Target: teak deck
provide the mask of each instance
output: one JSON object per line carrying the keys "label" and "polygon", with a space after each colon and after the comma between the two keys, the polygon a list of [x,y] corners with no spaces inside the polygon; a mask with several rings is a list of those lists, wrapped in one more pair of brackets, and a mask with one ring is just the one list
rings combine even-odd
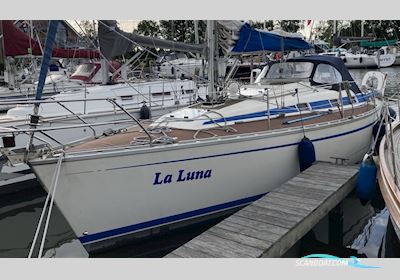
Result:
{"label": "teak deck", "polygon": [[280,257],[309,231],[341,201],[349,194],[354,187],[358,168],[354,165],[336,165],[329,163],[318,162],[308,169],[258,200],[240,210],[169,254],[166,257],[261,257]]}
{"label": "teak deck", "polygon": [[[342,118],[342,113],[337,111],[315,118],[302,121],[304,122],[299,121],[289,124],[283,124],[287,121],[300,119],[300,115],[285,117],[272,118],[268,124],[268,120],[263,120],[244,122],[238,122],[228,127],[235,129],[229,131],[222,129],[209,129],[200,131],[197,135],[197,139],[201,139],[214,137],[213,135],[221,136],[232,135],[236,135],[250,133],[254,133],[285,128],[299,127],[302,125],[307,125],[320,123],[337,120]],[[136,127],[126,132],[104,137],[91,141],[89,141],[66,150],[67,151],[77,151],[99,149],[110,147],[125,146],[129,145],[136,138],[147,139],[147,135],[137,127]],[[194,139],[196,131],[194,130],[172,129],[170,132],[166,132],[166,135],[175,138],[177,142],[181,141]],[[345,118],[364,113],[372,109],[374,105],[367,105],[356,108],[344,110]],[[301,115],[303,118],[311,116],[318,115],[318,113],[309,113]],[[153,134],[154,138],[162,136],[162,134]]]}

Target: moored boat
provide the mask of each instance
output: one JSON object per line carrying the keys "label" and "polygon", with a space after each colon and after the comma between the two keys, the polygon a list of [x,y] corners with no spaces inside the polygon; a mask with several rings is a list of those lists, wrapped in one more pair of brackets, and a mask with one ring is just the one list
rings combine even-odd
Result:
{"label": "moored boat", "polygon": [[[377,96],[381,92],[360,90],[338,57],[309,56],[291,59],[286,62],[273,64],[264,74],[255,93],[244,89],[239,93],[232,93],[218,102],[209,102],[190,106],[165,115],[143,129],[133,128],[127,131],[71,147],[62,151],[43,154],[29,163],[46,190],[51,191],[53,174],[59,166],[58,190],[54,200],[83,244],[90,250],[132,234],[142,236],[158,232],[159,228],[178,227],[201,218],[222,213],[247,204],[259,198],[300,172],[298,150],[299,143],[306,138],[314,144],[316,160],[325,161],[345,160],[350,163],[358,162],[370,147],[372,135],[372,127],[379,118],[382,104]],[[57,165],[61,156],[62,163]]]}
{"label": "moored boat", "polygon": [[390,214],[391,223],[397,236],[397,241],[400,242],[400,191],[399,184],[400,166],[398,149],[400,137],[400,130],[399,122],[393,125],[392,130],[388,127],[392,125],[386,124],[386,134],[380,144],[378,161],[379,165],[378,176],[379,187],[386,205]]}

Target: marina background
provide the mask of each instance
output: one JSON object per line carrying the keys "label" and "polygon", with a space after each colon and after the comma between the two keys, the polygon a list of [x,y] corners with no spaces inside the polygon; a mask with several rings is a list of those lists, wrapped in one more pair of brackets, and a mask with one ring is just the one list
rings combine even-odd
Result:
{"label": "marina background", "polygon": [[[43,203],[44,195],[37,183],[32,182],[32,186],[27,187],[20,192],[28,192],[21,197],[29,199],[20,202],[16,191],[4,196],[4,214],[1,222],[4,222],[5,234],[9,233],[10,239],[4,238],[4,245],[0,247],[0,252],[8,256],[22,257],[29,248],[29,238],[21,235],[21,239],[28,243],[24,247],[19,240],[17,246],[11,241],[15,240],[15,232],[30,236],[35,226],[33,221],[37,220],[40,210],[37,206]],[[387,213],[384,209],[382,212],[376,211],[374,206],[368,205],[358,208],[357,199],[348,197],[350,210],[344,211],[352,213],[360,212],[359,218],[354,223],[349,221],[348,232],[342,233],[347,245],[346,248],[338,248],[345,255],[347,249],[349,254],[359,254],[360,256],[377,257],[385,256],[382,247],[384,236],[383,226],[387,220]],[[181,244],[182,240],[190,239],[211,224],[206,222],[202,227],[193,227],[191,231],[185,231],[180,234],[173,234],[156,241],[149,238],[149,247],[146,243],[136,244],[131,247],[125,247],[121,250],[111,250],[98,255],[103,256],[118,257],[122,256],[133,257],[162,256],[171,249]],[[47,256],[67,256],[82,253],[73,246],[78,242],[59,211],[56,211],[52,220],[56,221],[49,234]],[[381,70],[388,74],[388,83],[386,93],[391,96],[397,95],[399,72],[396,67]],[[279,26],[286,26],[286,31],[297,31],[301,24],[300,21],[280,21]],[[315,249],[324,245],[318,241],[326,239],[321,231],[319,236],[306,236],[307,243],[311,244],[310,239],[315,241]],[[358,83],[367,71],[361,70],[353,70],[352,74]],[[293,24],[297,27],[290,29]]]}
{"label": "marina background", "polygon": [[[126,261],[97,259],[89,263],[82,260],[76,261],[64,259],[49,266],[49,260],[39,263],[20,259],[16,261],[2,259],[2,276],[17,279],[53,279],[56,273],[59,279],[71,279],[80,278],[85,275],[99,279],[125,278],[133,273],[138,276],[158,279],[167,275],[173,275],[174,279],[187,279],[188,275],[193,279],[211,279],[215,277],[230,277],[230,279],[265,278],[266,269],[271,275],[279,275],[283,277],[304,278],[332,279],[340,277],[344,278],[357,274],[365,279],[386,276],[391,277],[398,272],[398,260],[393,260],[386,259],[366,261],[372,265],[379,263],[385,268],[378,271],[367,271],[340,269],[296,267],[293,259],[274,259],[252,260],[235,259],[203,260],[186,260],[185,262],[172,259],[166,260],[131,259]],[[167,14],[171,19],[214,18],[253,18],[264,19],[267,14],[275,19],[284,18],[294,19],[300,16],[304,19],[317,17],[321,19],[348,19],[354,17],[354,11],[358,11],[357,16],[372,19],[389,19],[398,18],[398,9],[389,7],[397,7],[397,1],[392,0],[386,1],[386,8],[378,8],[377,3],[362,7],[358,1],[351,2],[342,0],[337,1],[328,8],[318,0],[305,2],[289,0],[283,9],[281,2],[259,1],[255,10],[252,4],[248,9],[244,9],[243,5],[232,5],[232,1],[221,1],[205,0],[195,9],[182,8],[182,0],[141,2],[113,1],[113,5],[126,8],[111,10],[109,5],[98,5],[98,1],[84,1],[72,0],[61,9],[53,9],[54,1],[44,0],[40,2],[45,8],[32,1],[21,0],[2,3],[3,8],[0,12],[3,18],[48,18],[50,13],[53,18],[111,18],[164,18]],[[34,213],[35,207],[26,207],[28,215]],[[8,198],[5,205],[13,204],[12,198]],[[5,215],[1,220],[7,223],[10,219]],[[196,7],[198,3],[190,3],[186,0],[187,5],[194,4]],[[31,226],[20,226],[21,230]],[[14,246],[3,246],[8,250]],[[10,217],[18,215],[15,211]]]}

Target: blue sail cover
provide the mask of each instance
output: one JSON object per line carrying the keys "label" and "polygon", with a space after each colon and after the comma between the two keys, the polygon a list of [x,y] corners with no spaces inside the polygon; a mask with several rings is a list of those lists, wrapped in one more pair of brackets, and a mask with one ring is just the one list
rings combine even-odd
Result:
{"label": "blue sail cover", "polygon": [[300,38],[292,37],[284,37],[270,32],[258,30],[251,27],[247,22],[240,28],[240,37],[236,44],[231,52],[234,53],[259,52],[262,51],[284,51],[301,50],[310,49],[311,47],[306,41]]}
{"label": "blue sail cover", "polygon": [[45,47],[43,55],[41,67],[38,82],[36,94],[35,98],[36,100],[40,100],[45,82],[51,57],[53,45],[54,43],[58,25],[58,21],[56,20],[51,20],[49,23],[46,39],[45,43]]}

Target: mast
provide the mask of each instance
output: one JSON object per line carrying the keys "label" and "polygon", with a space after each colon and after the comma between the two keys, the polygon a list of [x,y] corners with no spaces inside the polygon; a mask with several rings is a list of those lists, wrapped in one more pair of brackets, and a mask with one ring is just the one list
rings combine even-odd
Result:
{"label": "mast", "polygon": [[336,35],[337,31],[337,24],[336,20],[333,20],[333,45],[332,43],[333,47],[336,47],[336,41],[337,33]]}
{"label": "mast", "polygon": [[[108,61],[105,57],[101,56],[100,60],[100,64],[101,68],[100,68],[102,80],[102,85],[105,85],[109,83],[109,65]],[[94,31],[93,37],[94,35],[93,41],[95,45],[98,49],[98,50],[101,55],[101,50],[99,42],[99,36],[98,31],[96,35],[95,21],[94,20],[92,21],[93,27],[93,33]]]}
{"label": "mast", "polygon": [[209,82],[208,87],[208,95],[210,99],[210,100],[215,101],[217,98],[216,90],[215,85],[215,45],[216,47],[215,38],[215,21],[213,20],[207,20],[207,36],[208,58],[208,78]]}
{"label": "mast", "polygon": [[3,21],[1,21],[0,29],[1,33],[1,55],[0,62],[1,60],[4,64],[4,80],[8,85],[9,90],[13,90],[15,86],[15,78],[12,66],[13,60],[11,57],[7,57],[6,54],[4,42],[5,38],[4,36],[4,32]]}
{"label": "mast", "polygon": [[33,30],[33,22],[31,19],[29,22],[29,35],[30,33],[29,39],[30,55],[32,58],[32,46]]}
{"label": "mast", "polygon": [[[195,43],[197,45],[199,45],[199,35],[198,24],[198,20],[194,20],[194,27]],[[199,59],[199,55],[200,54],[196,53],[196,58]]]}
{"label": "mast", "polygon": [[[4,41],[3,26],[3,22],[1,19],[0,24],[0,63],[4,63],[3,64],[5,68],[5,56]],[[5,72],[5,69],[4,70]]]}
{"label": "mast", "polygon": [[100,63],[101,61],[101,68],[102,80],[102,84],[104,85],[108,84],[109,80],[109,75],[108,77],[109,70],[109,66],[108,62],[105,58],[101,58]]}
{"label": "mast", "polygon": [[312,33],[314,25],[314,20],[312,20],[311,27],[310,28],[309,41],[311,41],[312,37]]}
{"label": "mast", "polygon": [[365,21],[363,20],[361,20],[361,37],[364,37],[364,27]]}
{"label": "mast", "polygon": [[[57,31],[58,25],[58,20],[50,20],[48,26],[47,34],[46,36],[45,45],[40,72],[37,86],[36,91],[35,100],[41,100],[42,96],[43,88],[45,84],[45,80],[47,75],[50,61],[52,54],[53,47]],[[40,103],[35,103],[33,110],[33,114],[31,116],[30,120],[30,124],[31,128],[36,128],[39,122],[39,109]],[[33,142],[34,132],[30,133],[27,148],[29,152]]]}
{"label": "mast", "polygon": [[335,24],[337,24],[336,20],[333,20],[333,34],[336,35],[337,29],[337,25]]}

